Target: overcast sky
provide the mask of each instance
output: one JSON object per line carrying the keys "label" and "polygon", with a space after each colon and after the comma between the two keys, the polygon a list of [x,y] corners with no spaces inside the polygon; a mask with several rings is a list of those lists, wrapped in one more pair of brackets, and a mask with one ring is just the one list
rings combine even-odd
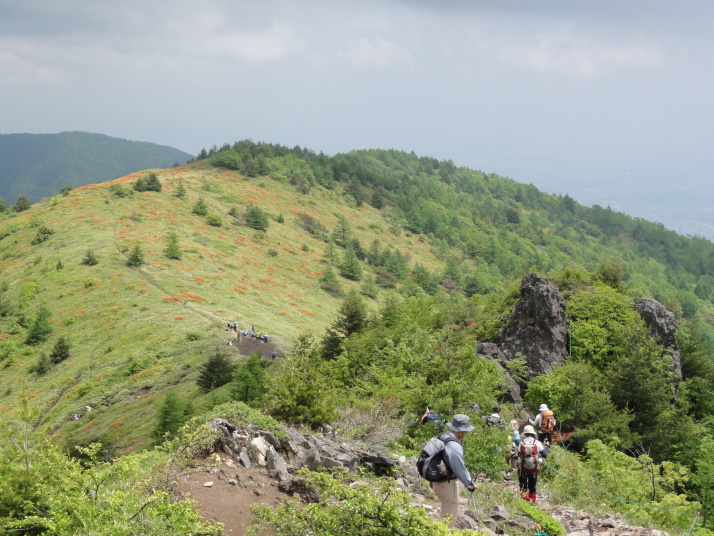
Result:
{"label": "overcast sky", "polygon": [[202,0],[0,0],[0,133],[50,133],[77,130],[172,146],[196,155],[201,148],[247,138],[291,146],[298,145],[330,154],[365,148],[394,148],[454,161],[458,165],[504,175],[551,193],[568,193],[584,204],[597,203],[665,224],[680,231],[714,237],[712,171],[714,167],[714,2],[710,0],[397,0],[391,1],[353,0]]}

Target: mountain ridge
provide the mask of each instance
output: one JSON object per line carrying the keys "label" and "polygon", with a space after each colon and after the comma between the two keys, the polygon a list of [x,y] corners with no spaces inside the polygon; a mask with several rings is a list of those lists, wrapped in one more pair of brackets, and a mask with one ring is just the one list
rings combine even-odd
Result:
{"label": "mountain ridge", "polygon": [[184,163],[193,157],[187,153],[170,147],[149,142],[133,141],[101,134],[88,133],[80,131],[66,131],[55,134],[0,134],[0,197],[13,204],[19,195],[26,195],[33,203],[50,196],[66,186],[76,187],[117,178],[141,169],[167,167],[177,163]]}

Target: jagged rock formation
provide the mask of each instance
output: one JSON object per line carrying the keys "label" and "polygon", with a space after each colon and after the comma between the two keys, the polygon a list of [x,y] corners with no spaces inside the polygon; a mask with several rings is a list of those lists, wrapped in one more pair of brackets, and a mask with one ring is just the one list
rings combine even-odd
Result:
{"label": "jagged rock formation", "polygon": [[564,362],[568,354],[567,342],[568,332],[565,313],[566,309],[563,296],[551,281],[536,274],[529,274],[521,281],[521,296],[515,307],[510,324],[499,333],[497,346],[508,361],[521,357],[527,362],[529,378],[544,374]]}
{"label": "jagged rock formation", "polygon": [[682,378],[682,371],[681,354],[676,339],[676,322],[674,314],[665,308],[662,304],[655,300],[647,298],[642,298],[635,304],[635,308],[648,326],[651,333],[663,347],[663,352],[670,356],[670,365],[674,378],[675,385],[678,385]]}
{"label": "jagged rock formation", "polygon": [[284,428],[290,439],[281,439],[276,434],[251,426],[244,428],[230,423],[223,419],[212,419],[207,425],[221,433],[218,448],[246,467],[250,467],[254,464],[272,470],[280,481],[290,480],[290,471],[295,471],[304,466],[312,470],[322,467],[330,468],[341,467],[353,472],[361,465],[365,466],[376,472],[394,465],[397,462],[382,452],[363,450],[343,443],[339,444],[326,438],[310,434],[301,434],[296,430],[288,427]]}

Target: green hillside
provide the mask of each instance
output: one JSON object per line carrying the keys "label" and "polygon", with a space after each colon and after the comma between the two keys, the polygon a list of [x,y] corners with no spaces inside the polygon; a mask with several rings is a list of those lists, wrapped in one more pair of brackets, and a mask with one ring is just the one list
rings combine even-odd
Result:
{"label": "green hillside", "polygon": [[10,204],[14,204],[20,195],[24,195],[33,202],[52,195],[67,186],[76,187],[117,178],[138,170],[153,168],[162,168],[185,163],[193,156],[173,148],[152,143],[125,140],[104,135],[74,131],[55,134],[0,134],[0,197]]}
{"label": "green hillside", "polygon": [[[707,426],[714,418],[714,310],[714,244],[704,239],[683,237],[658,225],[598,207],[585,208],[567,196],[554,196],[501,177],[402,152],[374,150],[329,156],[302,149],[244,141],[202,153],[197,161],[176,168],[147,170],[52,197],[22,212],[4,211],[0,227],[0,410],[9,421],[28,418],[27,404],[35,411],[30,424],[68,448],[99,440],[112,456],[151,447],[156,429],[172,431],[165,418],[173,411],[174,424],[237,398],[284,421],[309,425],[330,422],[358,439],[387,442],[411,452],[427,433],[412,424],[428,402],[445,414],[493,405],[502,393],[502,377],[494,362],[476,358],[474,344],[492,340],[509,319],[522,276],[531,272],[547,275],[565,296],[573,339],[570,363],[530,383],[524,400],[535,408],[546,397],[563,418],[565,432],[579,451],[645,450],[649,460],[678,471],[649,501],[681,501],[682,508],[696,508],[710,482],[701,467],[714,466],[707,449]],[[684,380],[674,389],[666,360],[631,307],[639,297],[654,297],[676,314]],[[250,363],[225,329],[230,320],[268,334],[281,359]],[[467,449],[469,464],[495,475],[504,460],[492,454],[500,439],[484,437],[476,449]],[[240,369],[221,386],[205,382],[208,363],[220,353]],[[520,377],[519,363],[512,363],[511,375]]]}

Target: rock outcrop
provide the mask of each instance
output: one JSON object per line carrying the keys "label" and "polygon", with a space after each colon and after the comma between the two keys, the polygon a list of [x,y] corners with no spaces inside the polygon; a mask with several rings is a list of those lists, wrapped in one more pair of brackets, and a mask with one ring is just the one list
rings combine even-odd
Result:
{"label": "rock outcrop", "polygon": [[245,428],[222,419],[213,419],[206,424],[219,433],[216,450],[221,450],[246,468],[255,465],[271,470],[280,481],[288,480],[290,474],[303,466],[313,470],[323,467],[330,468],[341,467],[355,473],[361,465],[378,473],[398,463],[384,453],[362,449],[311,434],[303,434],[292,428],[285,429],[289,439],[281,439],[274,433],[251,426]]}
{"label": "rock outcrop", "polygon": [[681,354],[676,339],[676,322],[674,314],[668,310],[659,302],[655,300],[647,298],[642,298],[635,304],[635,308],[648,326],[651,333],[655,338],[663,347],[663,352],[670,356],[670,366],[674,378],[674,382],[678,385],[682,378],[682,371]]}
{"label": "rock outcrop", "polygon": [[565,313],[566,309],[563,296],[551,281],[536,274],[529,274],[521,281],[521,296],[515,307],[511,322],[499,333],[497,346],[508,361],[521,357],[526,361],[530,378],[546,373],[564,362],[568,354],[568,332]]}

